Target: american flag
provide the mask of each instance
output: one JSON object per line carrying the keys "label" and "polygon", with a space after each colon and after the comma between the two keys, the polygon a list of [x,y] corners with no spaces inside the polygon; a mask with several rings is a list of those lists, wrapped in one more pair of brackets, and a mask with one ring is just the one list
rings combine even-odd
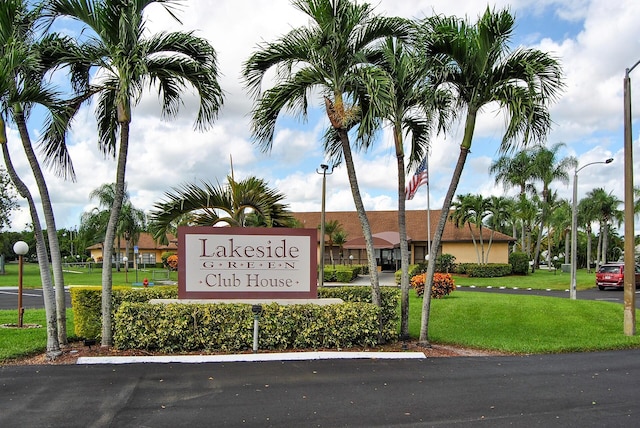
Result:
{"label": "american flag", "polygon": [[424,184],[428,184],[427,156],[421,162],[413,175],[407,184],[405,191],[407,200],[411,200],[414,196],[420,186]]}

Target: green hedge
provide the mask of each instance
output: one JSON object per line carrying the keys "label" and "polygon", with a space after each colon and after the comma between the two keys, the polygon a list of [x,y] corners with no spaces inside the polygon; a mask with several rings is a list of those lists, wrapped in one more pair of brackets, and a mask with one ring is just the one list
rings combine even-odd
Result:
{"label": "green hedge", "polygon": [[512,273],[516,275],[528,275],[529,271],[529,257],[526,253],[522,252],[514,252],[509,255],[509,262],[512,266]]}
{"label": "green hedge", "polygon": [[[249,304],[183,304],[153,305],[146,303],[151,298],[177,298],[177,286],[164,286],[138,289],[114,287],[112,300],[114,343],[117,348],[156,349],[169,352],[199,349],[240,350],[252,343],[252,329],[253,315]],[[270,349],[340,347],[359,345],[374,345],[380,339],[387,341],[396,338],[398,317],[397,310],[399,291],[393,288],[381,288],[381,309],[371,305],[370,287],[359,287],[347,286],[322,288],[317,291],[320,298],[341,298],[347,303],[339,305],[265,305],[261,320],[261,348]],[[86,288],[74,287],[71,291],[76,336],[99,339],[101,335],[101,289],[97,287]],[[382,321],[382,331],[379,338],[378,319]]]}
{"label": "green hedge", "polygon": [[461,274],[466,274],[472,277],[482,277],[486,278],[495,277],[500,277],[510,275],[512,271],[512,264],[504,264],[494,263],[483,265],[479,265],[475,263],[459,263],[456,268],[456,273]]}
{"label": "green hedge", "polygon": [[[101,315],[101,287],[71,287],[70,292],[73,312],[74,314],[74,331],[77,337],[100,339],[102,322]],[[112,302],[112,312],[114,315],[122,301],[135,302],[146,302],[151,299],[162,298],[178,298],[177,286],[155,286],[148,288],[138,288],[134,289],[127,287],[113,287]]]}
{"label": "green hedge", "polygon": [[[116,331],[113,344],[120,349],[142,349],[168,352],[211,351],[215,350],[230,351],[239,351],[251,349],[253,341],[253,315],[250,304],[156,304],[124,302],[115,314]],[[372,346],[377,343],[378,308],[368,303],[349,303],[323,306],[310,304],[298,305],[282,305],[274,304],[264,305],[259,320],[259,348],[275,350],[302,348],[347,348],[357,345]]]}
{"label": "green hedge", "polygon": [[324,282],[336,282],[349,283],[357,278],[358,274],[362,269],[359,267],[351,267],[339,265],[335,267],[329,266],[325,266],[324,271]]}

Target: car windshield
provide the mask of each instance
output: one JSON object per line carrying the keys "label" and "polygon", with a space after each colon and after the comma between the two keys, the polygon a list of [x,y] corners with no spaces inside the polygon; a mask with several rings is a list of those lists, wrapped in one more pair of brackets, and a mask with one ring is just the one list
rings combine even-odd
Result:
{"label": "car windshield", "polygon": [[611,273],[615,274],[616,273],[620,273],[621,268],[620,266],[610,265],[611,266],[604,265],[606,266],[602,266],[599,271],[601,273]]}

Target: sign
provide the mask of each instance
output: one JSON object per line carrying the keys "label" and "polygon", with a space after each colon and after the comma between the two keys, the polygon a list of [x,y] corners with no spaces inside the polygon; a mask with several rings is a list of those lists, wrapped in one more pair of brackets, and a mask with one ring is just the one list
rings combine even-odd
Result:
{"label": "sign", "polygon": [[180,299],[251,299],[270,298],[293,299],[317,299],[317,229],[271,228],[199,227],[178,227],[178,287]]}
{"label": "sign", "polygon": [[139,252],[139,248],[136,244],[134,247],[134,254],[138,254]]}

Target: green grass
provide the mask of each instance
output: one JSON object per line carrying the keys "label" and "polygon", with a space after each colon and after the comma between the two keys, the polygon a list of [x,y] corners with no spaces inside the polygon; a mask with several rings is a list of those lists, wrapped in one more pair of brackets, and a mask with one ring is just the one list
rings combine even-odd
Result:
{"label": "green grass", "polygon": [[[65,285],[101,285],[102,281],[102,268],[94,266],[92,269],[82,267],[64,268],[64,281]],[[23,288],[41,288],[40,270],[38,264],[34,263],[27,263],[23,265]],[[0,276],[0,287],[5,286],[18,286],[18,263],[8,263],[5,267],[5,274]],[[114,268],[112,281],[113,285],[121,285],[130,284],[136,281],[136,271],[131,269],[126,274],[123,269],[118,273]],[[142,282],[145,277],[152,281],[152,270],[164,273],[164,269],[152,268],[138,270],[138,282]],[[170,280],[177,281],[177,272],[174,271],[170,273]]]}
{"label": "green grass", "polygon": [[[617,303],[566,299],[551,297],[458,291],[442,299],[433,299],[429,331],[429,340],[434,343],[447,344],[521,354],[530,353],[550,353],[640,348],[640,336],[627,337],[623,333],[623,306]],[[46,344],[46,328],[20,330],[0,328],[0,361],[21,357],[44,351]],[[410,337],[419,337],[422,300],[411,290],[410,303]],[[25,310],[24,322],[44,325],[45,315],[44,310]],[[17,310],[0,311],[0,324],[17,324]],[[68,332],[73,333],[73,312],[69,309],[67,313]]]}
{"label": "green grass", "polygon": [[[0,362],[6,360],[33,355],[44,352],[47,340],[46,334],[45,309],[27,309],[24,313],[23,324],[39,324],[42,328],[25,328],[21,329],[13,328],[0,328]],[[0,324],[18,324],[18,311],[17,310],[0,310]],[[67,309],[67,330],[71,340],[74,329],[73,318],[73,310]]]}
{"label": "green grass", "polygon": [[[564,273],[560,271],[555,272],[551,272],[547,270],[536,270],[533,274],[513,276],[494,278],[474,278],[452,274],[456,286],[470,286],[485,287],[490,286],[495,288],[503,286],[510,288],[516,287],[523,288],[561,290],[568,290],[570,285],[571,277],[569,273]],[[595,270],[591,273],[587,273],[586,269],[578,269],[576,273],[576,286],[577,290],[585,290],[595,287]]]}
{"label": "green grass", "polygon": [[[432,300],[429,334],[429,340],[435,343],[449,344],[514,353],[550,353],[623,349],[640,347],[640,336],[626,337],[623,332],[623,305],[609,302],[564,299],[553,297],[514,295],[465,291],[453,293],[445,298]],[[410,335],[417,338],[420,330],[420,319],[422,300],[412,296],[410,303]]]}

